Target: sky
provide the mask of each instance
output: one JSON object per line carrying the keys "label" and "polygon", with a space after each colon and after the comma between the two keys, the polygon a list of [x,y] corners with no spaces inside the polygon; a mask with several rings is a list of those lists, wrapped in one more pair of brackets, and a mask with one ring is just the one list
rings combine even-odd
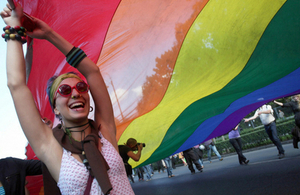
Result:
{"label": "sky", "polygon": [[[23,159],[25,158],[25,147],[28,143],[26,138],[20,126],[19,121],[17,117],[10,93],[7,86],[6,67],[6,43],[1,36],[0,43],[0,82],[1,100],[0,98],[2,104],[0,108],[0,122],[1,126],[0,131],[0,158],[11,157],[15,157]],[[0,10],[2,11],[6,4],[6,0],[0,0]],[[6,26],[1,17],[0,22],[1,34],[4,34],[2,28]]]}

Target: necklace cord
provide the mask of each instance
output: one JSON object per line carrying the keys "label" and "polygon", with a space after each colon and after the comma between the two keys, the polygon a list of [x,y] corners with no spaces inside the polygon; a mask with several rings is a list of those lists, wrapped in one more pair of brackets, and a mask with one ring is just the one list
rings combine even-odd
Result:
{"label": "necklace cord", "polygon": [[[83,140],[82,135],[82,131],[84,134],[84,139],[85,137],[85,131],[89,126],[90,128],[89,122],[85,123],[85,124],[72,127],[64,127],[63,125],[63,128],[66,134],[68,135],[70,143],[72,144],[72,136],[71,132],[81,132],[81,141],[76,140],[73,138],[75,141],[81,142]],[[80,130],[69,130],[71,129],[85,126],[86,125],[87,125],[84,129]]]}

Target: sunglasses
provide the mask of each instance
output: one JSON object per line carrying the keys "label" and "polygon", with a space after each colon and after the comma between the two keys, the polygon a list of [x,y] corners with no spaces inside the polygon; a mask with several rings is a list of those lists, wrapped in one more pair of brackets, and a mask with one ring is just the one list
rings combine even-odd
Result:
{"label": "sunglasses", "polygon": [[74,88],[76,89],[78,93],[84,93],[88,92],[89,88],[89,85],[82,81],[78,82],[75,86],[71,87],[71,86],[67,84],[63,84],[59,86],[54,97],[56,97],[56,95],[58,92],[61,96],[66,97],[70,96]]}

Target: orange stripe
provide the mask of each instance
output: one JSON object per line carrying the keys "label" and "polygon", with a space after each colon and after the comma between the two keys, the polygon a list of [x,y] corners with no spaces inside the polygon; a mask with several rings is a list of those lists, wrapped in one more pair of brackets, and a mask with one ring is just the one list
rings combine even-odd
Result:
{"label": "orange stripe", "polygon": [[[161,0],[142,1],[138,0],[133,1],[122,0],[114,16],[107,35],[102,52],[97,63],[101,70],[106,81],[113,81],[107,83],[109,92],[113,99],[117,94],[120,107],[117,101],[113,102],[115,112],[117,127],[117,138],[119,139],[126,128],[134,119],[154,109],[161,101],[169,84],[172,73],[180,49],[187,32],[195,19],[208,1],[209,0],[201,1],[194,0],[190,1],[170,0],[161,1]],[[141,90],[141,86],[145,86],[147,77],[151,77],[149,84],[151,86],[148,91],[144,91],[141,98],[138,93],[133,95],[132,90],[137,89]],[[151,76],[155,73],[158,76]],[[153,73],[153,69],[158,70]],[[137,101],[140,104],[136,105]]]}

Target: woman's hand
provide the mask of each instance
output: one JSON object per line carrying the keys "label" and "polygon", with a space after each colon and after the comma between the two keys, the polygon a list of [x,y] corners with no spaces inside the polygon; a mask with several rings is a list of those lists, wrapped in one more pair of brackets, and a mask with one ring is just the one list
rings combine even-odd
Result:
{"label": "woman's hand", "polygon": [[52,28],[49,27],[48,24],[47,24],[41,20],[37,18],[30,16],[32,17],[32,21],[35,23],[35,27],[33,31],[31,32],[29,32],[28,30],[27,35],[33,38],[42,39],[46,39],[47,41],[50,35],[52,31],[53,32]]}
{"label": "woman's hand", "polygon": [[[3,8],[3,10],[0,14],[6,24],[13,27],[17,26],[21,26],[21,20],[23,16],[23,9],[20,4],[16,3],[16,6],[14,10],[12,10],[8,3],[7,6],[8,7]],[[44,22],[43,21],[31,16],[31,19],[34,24],[35,22],[35,27],[33,31],[34,32],[31,32],[27,31],[27,35],[33,38],[42,39],[48,39],[50,34],[53,30]]]}
{"label": "woman's hand", "polygon": [[12,10],[8,3],[7,6],[8,7],[3,8],[3,10],[0,14],[2,18],[6,24],[13,27],[22,25],[21,24],[21,19],[23,15],[23,9],[18,2],[14,10]]}

